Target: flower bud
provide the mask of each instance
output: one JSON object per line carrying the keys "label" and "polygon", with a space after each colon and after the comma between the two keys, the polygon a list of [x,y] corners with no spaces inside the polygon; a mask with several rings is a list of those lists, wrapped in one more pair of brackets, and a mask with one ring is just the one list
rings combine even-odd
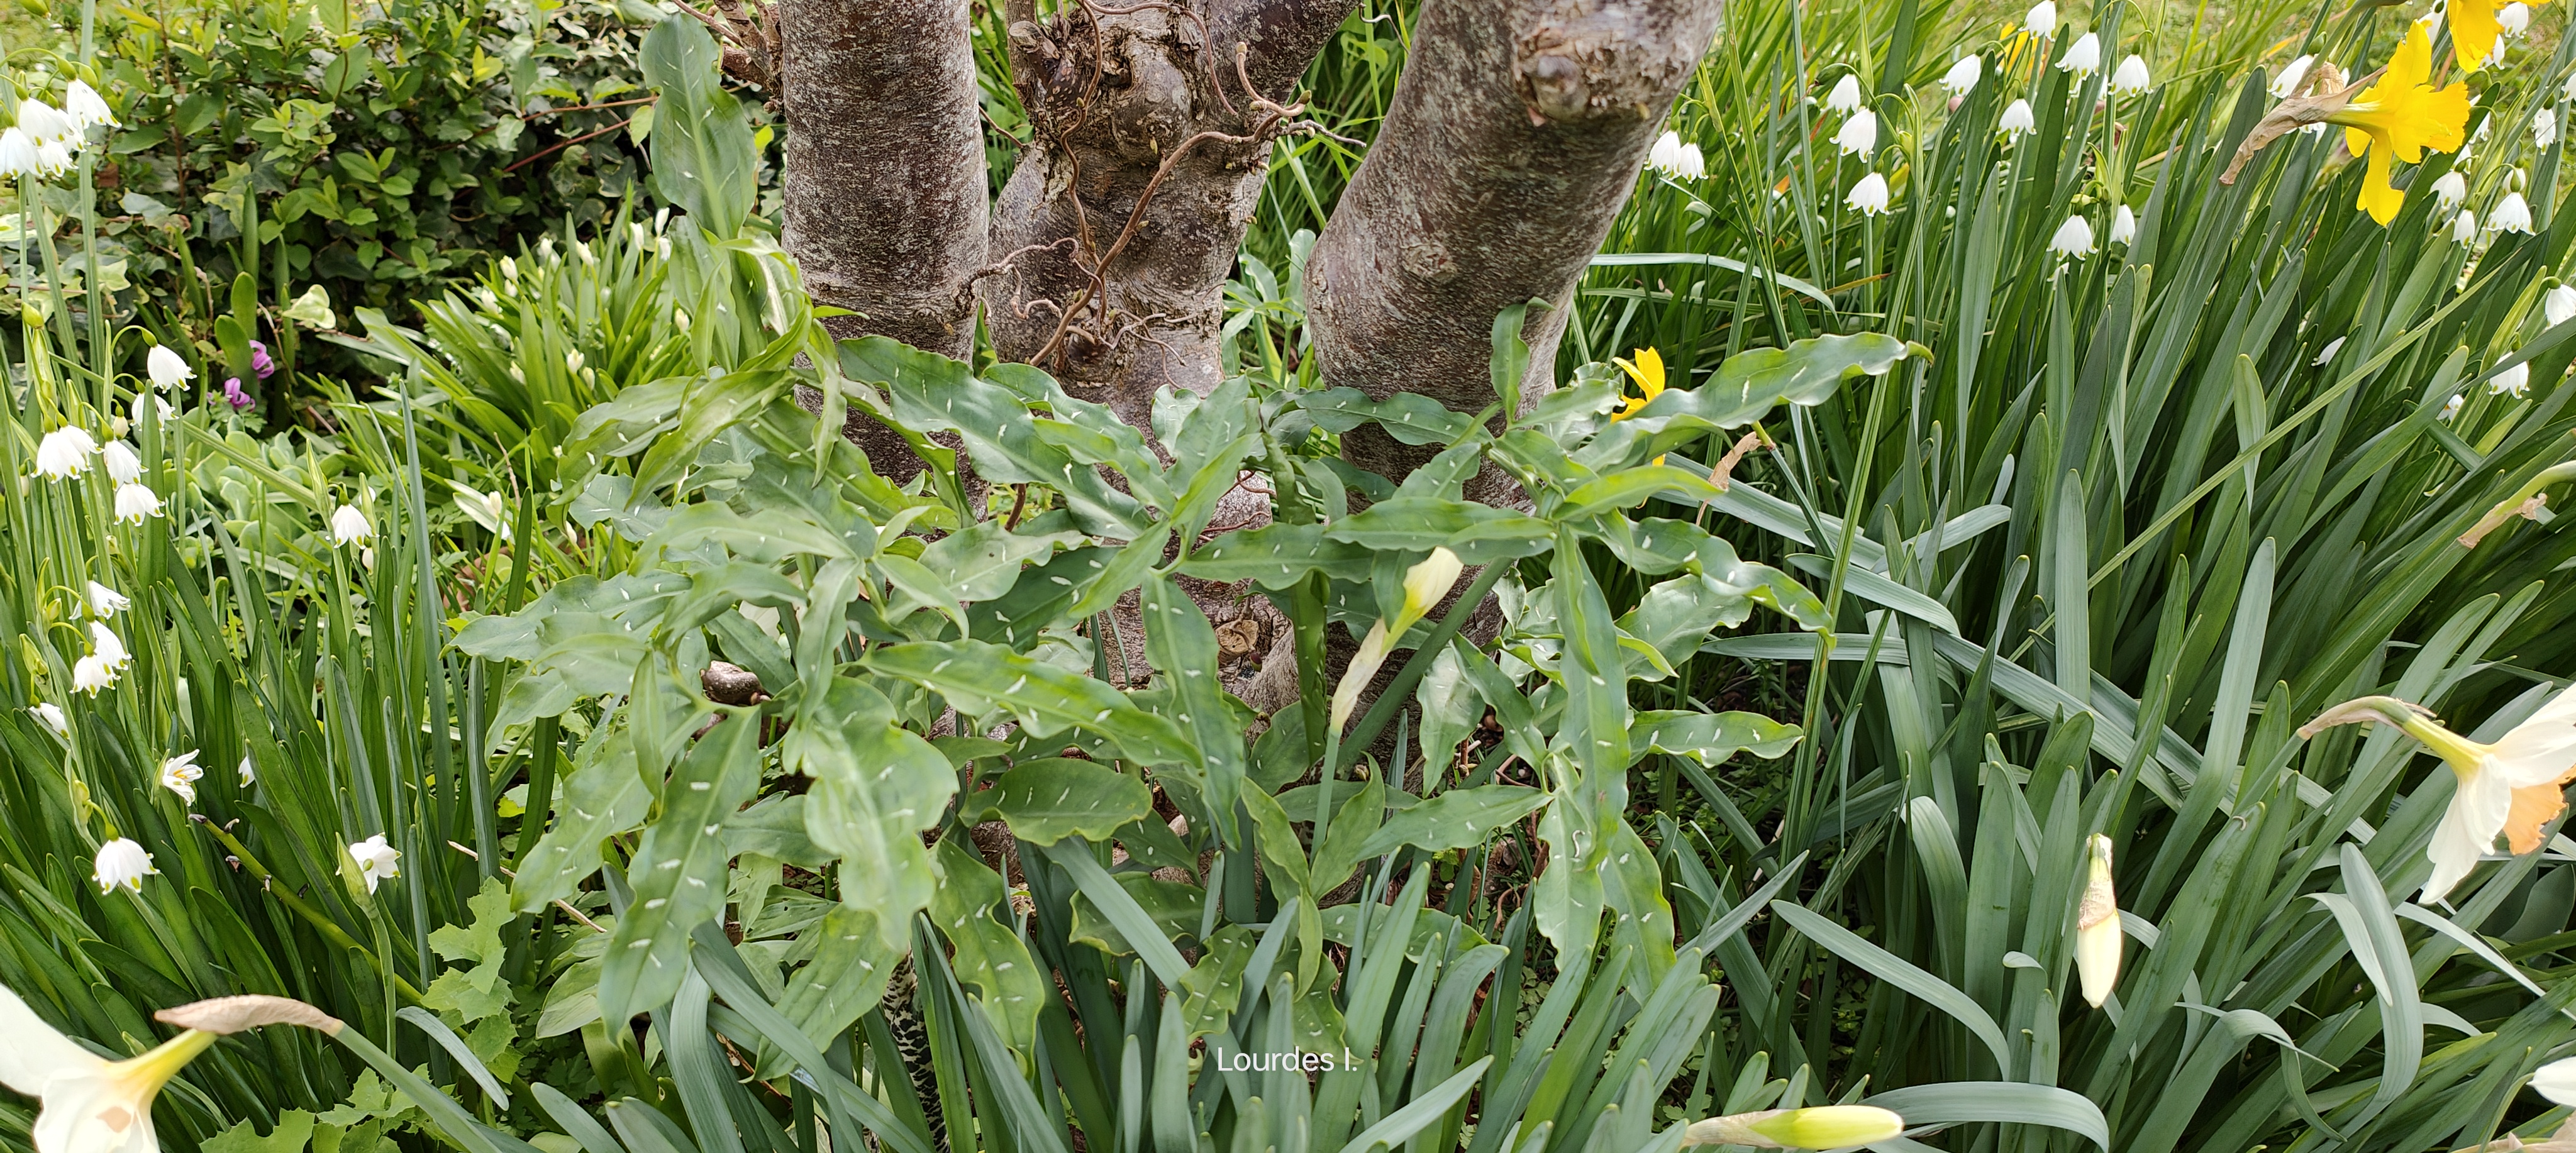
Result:
{"label": "flower bud", "polygon": [[1874,1106],[1843,1105],[1780,1110],[1766,1110],[1707,1119],[1692,1124],[1685,1132],[1685,1145],[1720,1144],[1779,1149],[1830,1149],[1854,1147],[1888,1140],[1901,1135],[1905,1124],[1899,1114]]}

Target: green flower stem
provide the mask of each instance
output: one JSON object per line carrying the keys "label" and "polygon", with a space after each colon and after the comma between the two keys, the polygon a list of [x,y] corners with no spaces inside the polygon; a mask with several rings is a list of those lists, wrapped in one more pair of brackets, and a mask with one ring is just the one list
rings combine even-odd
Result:
{"label": "green flower stem", "polygon": [[398,974],[388,970],[377,956],[320,911],[276,883],[273,874],[235,837],[221,826],[200,817],[195,821],[218,840],[253,878],[261,882],[263,890],[312,925],[336,946],[356,952],[382,975],[389,978],[404,1000],[417,1004],[423,999],[420,990]]}

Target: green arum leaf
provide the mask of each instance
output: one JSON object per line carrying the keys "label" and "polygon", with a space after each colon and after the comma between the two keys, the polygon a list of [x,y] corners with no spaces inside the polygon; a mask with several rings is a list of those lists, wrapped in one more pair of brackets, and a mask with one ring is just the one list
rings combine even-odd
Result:
{"label": "green arum leaf", "polygon": [[959,601],[978,602],[1001,596],[1014,586],[1025,564],[1050,556],[1056,547],[1082,544],[1081,533],[1063,532],[1028,535],[1015,534],[996,521],[982,521],[946,536],[924,548],[918,564],[939,579]]}
{"label": "green arum leaf", "polygon": [[[1041,483],[1060,495],[1081,527],[1098,534],[1132,541],[1143,535],[1148,518],[1142,505],[1060,447],[1041,438],[1024,397],[1003,385],[971,376],[964,364],[934,354],[912,349],[882,336],[840,342],[841,372],[852,380],[885,386],[896,425],[920,433],[954,430],[961,436],[979,474],[991,484]],[[1017,381],[1033,373],[1003,374],[995,374]]]}
{"label": "green arum leaf", "polygon": [[765,508],[756,519],[747,519],[728,504],[710,502],[693,504],[676,513],[645,550],[647,558],[657,559],[664,549],[698,549],[710,544],[721,545],[743,560],[773,565],[795,556],[811,556],[829,559],[850,559],[859,556],[841,536],[788,509]]}
{"label": "green arum leaf", "polygon": [[691,589],[673,599],[662,615],[656,630],[662,638],[677,640],[748,603],[784,610],[801,610],[804,606],[804,591],[772,566],[742,562],[731,562],[691,573]]}
{"label": "green arum leaf", "polygon": [[1432,853],[1475,847],[1546,804],[1550,798],[1544,791],[1523,786],[1491,785],[1446,791],[1394,813],[1357,850],[1361,859],[1376,857],[1408,844]]}
{"label": "green arum leaf", "polygon": [[501,878],[486,878],[483,889],[467,901],[472,920],[469,928],[446,924],[430,934],[430,945],[444,960],[469,962],[470,968],[442,970],[423,992],[422,1004],[433,1011],[452,1014],[466,1027],[491,1018],[505,1018],[515,995],[503,972],[508,953],[502,944],[502,933],[516,917],[510,893]]}
{"label": "green arum leaf", "polygon": [[[795,382],[793,374],[774,367],[764,368],[747,365],[730,371],[714,371],[689,379],[680,404],[677,428],[657,438],[634,469],[638,491],[654,491],[678,478],[721,432],[787,395]],[[790,345],[790,337],[780,337],[769,353]]]}
{"label": "green arum leaf", "polygon": [[1106,557],[1092,556],[1082,567],[1092,569],[1088,577],[1076,579],[1077,596],[1064,612],[1067,617],[1086,619],[1113,608],[1129,590],[1137,587],[1163,558],[1170,542],[1170,528],[1157,528]]}
{"label": "green arum leaf", "polygon": [[[1160,880],[1142,872],[1120,872],[1112,876],[1168,939],[1175,942],[1194,937],[1199,929],[1207,895],[1200,887],[1182,882]],[[1090,944],[1114,956],[1134,956],[1137,950],[1089,898],[1077,893],[1072,902],[1073,923],[1067,939]]]}
{"label": "green arum leaf", "polygon": [[1024,944],[1005,922],[1011,916],[1003,879],[953,835],[940,841],[937,859],[941,877],[929,908],[930,917],[955,950],[951,960],[958,981],[977,990],[975,999],[1005,1041],[1021,1054],[1035,1050],[1039,1012],[1049,991],[1043,974]]}
{"label": "green arum leaf", "polygon": [[[861,1016],[879,1004],[902,954],[888,945],[873,913],[834,903],[822,918],[799,934],[798,948],[811,941],[811,958],[790,973],[777,1007],[817,1048],[830,1044],[832,1038],[845,1033]],[[785,1074],[790,1058],[782,1047],[765,1046],[760,1072],[769,1077]]]}
{"label": "green arum leaf", "polygon": [[942,695],[968,715],[1010,714],[1038,740],[1077,727],[1104,738],[1125,758],[1150,766],[1200,766],[1201,755],[1175,723],[1138,708],[1126,695],[1097,679],[993,645],[975,641],[908,643],[878,647],[866,660],[872,670],[916,684]]}
{"label": "green arum leaf", "polygon": [[686,574],[658,571],[638,574],[621,573],[604,581],[584,574],[562,581],[517,614],[475,616],[451,643],[469,655],[489,660],[535,661],[547,650],[542,626],[561,613],[588,613],[616,620],[650,621],[664,601],[688,589],[691,580]]}
{"label": "green arum leaf", "polygon": [[1334,812],[1321,843],[1313,851],[1309,880],[1313,904],[1348,880],[1360,861],[1367,856],[1361,850],[1383,825],[1388,793],[1383,776],[1371,776],[1350,799],[1341,804]]}
{"label": "green arum leaf", "polygon": [[1471,414],[1454,412],[1427,395],[1397,390],[1384,400],[1373,400],[1357,388],[1339,387],[1296,396],[1297,407],[1311,418],[1315,426],[1338,435],[1365,423],[1374,421],[1398,442],[1407,445],[1448,444],[1467,434],[1475,425]]}
{"label": "green arum leaf", "polygon": [[1052,845],[1071,835],[1099,842],[1110,838],[1120,827],[1153,815],[1151,792],[1142,781],[1097,762],[1075,758],[1046,758],[1022,762],[1002,775],[991,793],[977,796],[979,801],[990,798],[985,813],[1007,822],[1014,837],[1035,845]]}
{"label": "green arum leaf", "polygon": [[663,790],[663,812],[644,832],[628,870],[634,896],[612,935],[604,958],[598,995],[604,1019],[618,1021],[666,1002],[677,992],[688,965],[688,933],[701,922],[721,915],[725,902],[727,857],[721,823],[748,800],[759,784],[762,758],[758,712],[728,714],[683,757]]}
{"label": "green arum leaf", "polygon": [[633,743],[625,738],[623,712],[605,719],[577,750],[574,766],[555,805],[552,823],[519,865],[511,890],[516,908],[524,913],[538,910],[555,900],[567,898],[602,865],[602,842],[643,825],[655,798],[637,769]]}
{"label": "green arum leaf", "polygon": [[1177,722],[1204,756],[1205,774],[1192,784],[1204,801],[1202,811],[1225,844],[1240,844],[1235,820],[1238,796],[1247,773],[1244,725],[1220,681],[1220,651],[1215,631],[1200,608],[1169,578],[1157,576],[1147,579],[1140,600],[1145,625],[1147,654],[1171,700],[1161,711]]}
{"label": "green arum leaf", "polygon": [[697,226],[721,239],[736,235],[756,197],[756,158],[751,129],[743,120],[733,97],[718,85],[718,48],[706,28],[691,18],[665,17],[645,38],[639,59],[646,83],[661,94],[663,101],[650,142],[652,175],[657,192],[666,202],[680,206]]}
{"label": "green arum leaf", "polygon": [[772,795],[733,815],[724,823],[729,853],[737,856],[755,855],[813,870],[829,865],[834,856],[813,843],[808,832],[806,811],[810,798],[802,795]]}
{"label": "green arum leaf", "polygon": [[1271,590],[1287,589],[1319,571],[1338,580],[1357,582],[1370,579],[1375,555],[1368,546],[1326,538],[1327,525],[1319,523],[1288,524],[1276,522],[1256,528],[1229,532],[1198,548],[1178,567],[1181,573],[1203,580],[1228,584],[1250,579]]}
{"label": "green arum leaf", "polygon": [[1761,420],[1783,403],[1814,407],[1832,396],[1846,379],[1862,375],[1883,375],[1911,354],[1929,355],[1921,347],[1880,333],[1826,335],[1794,342],[1788,347],[1747,350],[1723,361],[1713,376],[1695,388],[1668,388],[1634,415],[1609,424],[1575,458],[1598,470],[1613,462],[1644,461],[1710,433],[1738,429]]}
{"label": "green arum leaf", "polygon": [[1714,768],[1741,751],[1768,759],[1784,755],[1805,735],[1801,727],[1749,712],[1646,711],[1636,714],[1631,743],[1642,751],[1687,757],[1703,767]]}
{"label": "green arum leaf", "polygon": [[1541,814],[1538,834],[1547,851],[1547,866],[1532,883],[1531,898],[1535,924],[1562,955],[1588,954],[1598,940],[1599,921],[1606,898],[1600,864],[1606,840],[1593,822],[1593,815],[1583,804],[1552,804]]}
{"label": "green arum leaf", "polygon": [[1110,467],[1122,476],[1137,497],[1153,508],[1169,509],[1176,501],[1167,485],[1161,467],[1136,430],[1114,420],[1106,427],[1034,416],[1031,424],[1039,440],[1068,454],[1078,465]]}
{"label": "green arum leaf", "polygon": [[939,823],[958,780],[946,756],[901,726],[893,705],[878,690],[855,678],[835,676],[800,715],[781,743],[784,764],[815,779],[806,804],[806,831],[813,844],[841,860],[843,902],[871,916],[887,950],[898,954],[908,946],[911,915],[931,902],[937,883],[935,869],[918,833]]}
{"label": "green arum leaf", "polygon": [[1469,565],[1482,565],[1545,552],[1552,533],[1549,523],[1518,512],[1472,502],[1431,497],[1398,496],[1332,524],[1323,534],[1328,540],[1361,546],[1375,553],[1425,554],[1437,547],[1448,547]]}

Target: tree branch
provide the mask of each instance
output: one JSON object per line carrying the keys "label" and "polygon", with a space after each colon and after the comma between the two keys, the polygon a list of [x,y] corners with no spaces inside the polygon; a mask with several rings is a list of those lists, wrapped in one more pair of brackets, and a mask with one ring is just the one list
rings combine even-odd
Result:
{"label": "tree branch", "polygon": [[1353,9],[1356,0],[1218,0],[1210,22],[1214,47],[1220,56],[1232,56],[1238,44],[1249,46],[1246,65],[1250,83],[1264,96],[1281,101]]}
{"label": "tree branch", "polygon": [[[1308,299],[1319,366],[1326,385],[1351,385],[1381,399],[1401,389],[1423,392],[1457,411],[1476,412],[1493,402],[1488,371],[1491,321],[1506,305],[1536,297],[1559,305],[1531,316],[1525,335],[1532,351],[1522,396],[1529,403],[1548,388],[1571,294],[1628,196],[1661,122],[1717,28],[1723,0],[1493,0],[1459,3],[1426,3],[1388,120],[1338,205],[1308,265]],[[1400,479],[1436,450],[1404,446],[1365,425],[1343,441],[1353,463]],[[1485,500],[1509,496],[1508,483],[1495,476],[1468,494]]]}

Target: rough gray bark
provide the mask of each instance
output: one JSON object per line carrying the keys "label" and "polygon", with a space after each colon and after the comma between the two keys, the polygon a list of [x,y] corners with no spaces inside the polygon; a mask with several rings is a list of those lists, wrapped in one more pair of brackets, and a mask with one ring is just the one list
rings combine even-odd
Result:
{"label": "rough gray bark", "polygon": [[[1523,399],[1531,402],[1547,386],[1572,291],[1627,198],[1666,113],[1714,34],[1723,0],[1426,0],[1388,118],[1338,205],[1308,264],[1307,296],[1318,367],[1326,385],[1356,387],[1381,400],[1399,390],[1422,392],[1459,411],[1477,412],[1493,401],[1489,372],[1491,320],[1506,306],[1538,297],[1557,306],[1532,313],[1524,333],[1532,351]],[[1344,437],[1345,456],[1392,479],[1407,475],[1440,447],[1399,445],[1372,425]],[[1510,499],[1508,483],[1494,473],[1469,486],[1472,499]]]}
{"label": "rough gray bark", "polygon": [[[836,339],[879,333],[962,360],[971,353],[974,338],[972,278],[987,262],[987,184],[968,0],[784,0],[781,6],[781,99],[790,129],[784,146],[784,239],[814,300],[856,313],[823,320]],[[899,437],[854,412],[848,431],[879,471],[901,481],[917,474],[922,465]],[[819,409],[820,394],[799,399]]]}
{"label": "rough gray bark", "polygon": [[1223,289],[1258,198],[1270,147],[1261,130],[1283,122],[1260,99],[1279,101],[1351,6],[1351,0],[1158,0],[1123,5],[1079,3],[1059,16],[1039,20],[1028,0],[1012,0],[1009,27],[1013,79],[1031,120],[1032,134],[995,208],[990,250],[1013,269],[982,282],[987,322],[998,355],[1047,368],[1077,397],[1109,405],[1130,424],[1147,429],[1154,390],[1175,386],[1206,394],[1219,382]]}

